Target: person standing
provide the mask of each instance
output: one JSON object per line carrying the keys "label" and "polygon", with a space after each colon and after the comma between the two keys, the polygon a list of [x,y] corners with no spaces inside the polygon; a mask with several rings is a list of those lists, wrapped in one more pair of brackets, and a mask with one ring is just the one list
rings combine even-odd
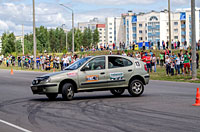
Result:
{"label": "person standing", "polygon": [[166,75],[169,76],[170,75],[171,67],[171,61],[168,55],[166,55],[165,63],[166,67]]}
{"label": "person standing", "polygon": [[167,39],[166,46],[167,50],[169,47],[169,41]]}
{"label": "person standing", "polygon": [[160,40],[159,42],[158,40],[157,45],[158,50],[160,50]]}
{"label": "person standing", "polygon": [[177,66],[176,74],[180,75],[180,67],[181,61],[181,57],[180,53],[178,53],[178,57],[176,59],[176,68]]}
{"label": "person standing", "polygon": [[132,47],[133,45],[133,52],[135,49],[135,43],[134,41]]}
{"label": "person standing", "polygon": [[178,50],[180,47],[180,41],[178,39],[177,46]]}
{"label": "person standing", "polygon": [[[190,73],[190,54],[189,56],[188,51],[186,51],[184,57],[184,69],[185,75],[188,73]],[[188,68],[188,72],[187,70]]]}
{"label": "person standing", "polygon": [[196,66],[197,64],[197,69],[199,69],[199,54],[200,53],[196,52],[196,64],[197,62]]}
{"label": "person standing", "polygon": [[180,65],[181,73],[183,76],[184,72],[184,58],[183,51],[181,49],[180,56],[181,56],[180,59]]}
{"label": "person standing", "polygon": [[163,48],[164,51],[165,49],[165,41],[162,42]]}
{"label": "person standing", "polygon": [[151,62],[152,58],[151,60],[151,54],[148,54],[146,57],[147,70],[149,74],[151,71]]}
{"label": "person standing", "polygon": [[171,49],[174,49],[174,43],[173,38],[171,44]]}
{"label": "person standing", "polygon": [[155,54],[153,54],[152,61],[152,68],[154,71],[155,73],[156,71],[156,59],[157,61]]}
{"label": "person standing", "polygon": [[143,45],[141,46],[143,46],[143,50],[147,49],[145,47],[145,41],[143,41]]}
{"label": "person standing", "polygon": [[162,67],[164,63],[164,55],[161,51],[160,53],[160,66]]}

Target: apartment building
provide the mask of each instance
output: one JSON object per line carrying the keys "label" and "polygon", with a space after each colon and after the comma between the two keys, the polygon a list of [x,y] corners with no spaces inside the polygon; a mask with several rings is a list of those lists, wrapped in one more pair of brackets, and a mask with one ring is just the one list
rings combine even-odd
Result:
{"label": "apartment building", "polygon": [[99,24],[100,24],[98,18],[94,18],[88,22],[82,22],[78,23],[78,29],[82,31],[80,32],[84,32],[85,28],[90,28],[88,29],[92,30],[93,33],[96,28],[96,25]]}
{"label": "apartment building", "polygon": [[125,39],[124,34],[125,36],[125,31],[123,25],[123,19],[120,17],[110,17],[106,18],[106,25],[105,34],[106,40],[106,44],[112,45],[114,42],[118,48],[120,45],[121,42],[122,44],[125,40],[123,39]]}
{"label": "apartment building", "polygon": [[106,42],[105,29],[105,24],[97,24],[96,27],[98,29],[99,35],[99,40],[98,47],[103,46],[104,46],[104,45]]}
{"label": "apartment building", "polygon": [[[131,12],[125,13],[127,14],[122,14],[122,18],[124,22],[124,29],[126,30],[125,34],[125,41],[127,46],[131,43],[133,42],[142,43],[143,41],[148,42],[150,41],[157,45],[158,40],[160,42],[165,41],[165,42],[169,40],[169,29],[168,16],[168,12],[169,11],[165,10],[160,12],[152,11],[147,13],[143,13],[135,14]],[[173,42],[178,41],[182,42],[182,45],[186,40],[189,47],[190,44],[191,46],[191,12],[188,8],[183,10],[177,10],[176,12],[172,12],[171,15],[171,30],[172,38]],[[198,41],[200,38],[200,11],[198,8],[196,11],[196,40]]]}

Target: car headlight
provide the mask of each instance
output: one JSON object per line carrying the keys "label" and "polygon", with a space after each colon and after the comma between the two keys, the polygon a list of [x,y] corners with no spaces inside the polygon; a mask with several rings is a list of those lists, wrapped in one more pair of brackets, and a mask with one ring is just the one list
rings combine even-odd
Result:
{"label": "car headlight", "polygon": [[50,78],[46,79],[46,83],[47,83],[51,82],[51,78],[49,77]]}

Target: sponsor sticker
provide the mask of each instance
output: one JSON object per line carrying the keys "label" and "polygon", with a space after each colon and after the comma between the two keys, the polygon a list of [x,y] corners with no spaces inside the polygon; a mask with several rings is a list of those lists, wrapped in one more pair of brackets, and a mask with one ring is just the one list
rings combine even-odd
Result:
{"label": "sponsor sticker", "polygon": [[116,73],[110,73],[110,80],[123,80],[124,78],[124,73],[122,72],[118,72]]}
{"label": "sponsor sticker", "polygon": [[88,75],[90,76],[86,76],[86,82],[92,82],[99,81],[99,75]]}
{"label": "sponsor sticker", "polygon": [[75,72],[70,72],[72,73],[68,73],[66,74],[70,77],[74,77],[77,76],[77,73]]}
{"label": "sponsor sticker", "polygon": [[136,68],[141,68],[141,65],[139,61],[137,61],[135,62]]}

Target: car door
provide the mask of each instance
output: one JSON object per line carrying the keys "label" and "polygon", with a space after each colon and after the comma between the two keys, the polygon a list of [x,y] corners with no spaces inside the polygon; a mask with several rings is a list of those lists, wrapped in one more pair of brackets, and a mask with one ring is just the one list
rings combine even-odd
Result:
{"label": "car door", "polygon": [[99,88],[105,88],[107,87],[107,83],[106,74],[107,76],[106,67],[106,57],[104,56],[100,57],[97,57],[91,60],[83,66],[83,67],[80,71],[78,75],[79,81],[79,86],[80,90],[94,89]]}
{"label": "car door", "polygon": [[133,68],[132,64],[133,65],[132,61],[129,60],[123,57],[117,56],[108,56],[108,68],[107,72],[108,76],[108,87],[123,87],[127,85],[130,78],[133,73]]}

